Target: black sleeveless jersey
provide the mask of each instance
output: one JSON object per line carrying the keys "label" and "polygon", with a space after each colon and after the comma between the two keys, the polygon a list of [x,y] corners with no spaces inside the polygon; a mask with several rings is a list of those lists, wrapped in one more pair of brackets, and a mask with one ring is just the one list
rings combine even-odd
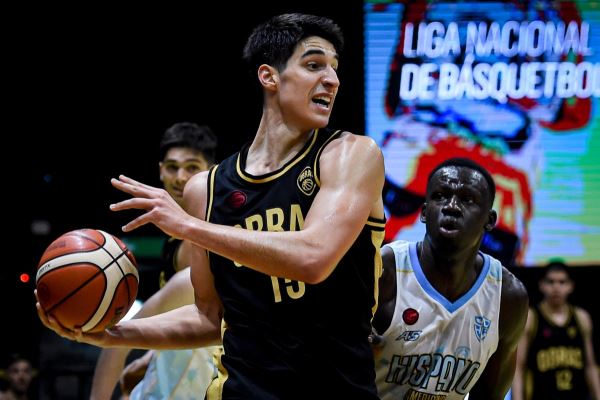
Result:
{"label": "black sleeveless jersey", "polygon": [[162,288],[166,283],[177,271],[176,259],[176,255],[178,248],[182,241],[172,237],[168,237],[165,241],[163,245],[161,256],[161,267],[159,275],[159,288]]}
{"label": "black sleeveless jersey", "polygon": [[[209,389],[207,398],[276,400],[289,399],[376,399],[373,356],[368,340],[371,319],[376,306],[377,280],[381,272],[380,246],[383,239],[385,221],[369,218],[356,241],[326,280],[318,285],[274,277],[258,272],[213,253],[208,254],[215,286],[224,308],[223,327],[223,353],[217,361],[219,375]],[[209,186],[207,220],[214,223],[261,231],[296,231],[302,229],[304,220],[319,189],[319,156],[326,145],[340,136],[341,131],[316,130],[301,151],[280,169],[261,176],[253,176],[244,171],[249,145],[210,170],[208,180]]]}
{"label": "black sleeveless jersey", "polygon": [[580,328],[577,321],[574,308],[570,305],[568,321],[562,326],[558,326],[544,316],[538,307],[534,307],[535,322],[537,326],[531,339],[528,353],[525,392],[527,399],[536,400],[584,400],[588,398],[588,392],[584,374],[585,358],[584,346]]}

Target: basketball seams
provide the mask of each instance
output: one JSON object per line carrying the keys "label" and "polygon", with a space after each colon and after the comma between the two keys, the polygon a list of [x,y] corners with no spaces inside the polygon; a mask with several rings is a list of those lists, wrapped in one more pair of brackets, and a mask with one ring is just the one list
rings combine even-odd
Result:
{"label": "basketball seams", "polygon": [[[129,294],[129,282],[126,277],[129,275],[135,276],[132,274],[126,274],[115,286],[112,296],[108,296],[108,290],[105,291],[105,294],[102,299],[101,304],[97,308],[95,312],[89,320],[82,324],[82,331],[88,331],[96,328],[100,322],[102,322],[107,315],[109,311],[115,303],[117,299],[116,293],[120,285],[125,284],[128,295],[128,300],[126,304],[128,307],[124,308],[125,311],[131,306],[132,300]],[[103,304],[107,300],[105,299],[109,298],[107,306],[102,307],[102,302]],[[121,313],[120,317],[126,314],[126,311]],[[109,321],[113,321],[114,317],[113,315]],[[102,308],[104,308],[105,309],[100,312]]]}
{"label": "basketball seams", "polygon": [[[83,250],[79,249],[76,253],[68,253],[71,254],[76,254],[92,252],[104,247],[103,246],[106,241],[106,237],[102,235],[104,238],[104,243],[100,243],[93,238],[82,233],[90,230],[88,229],[73,231],[61,236],[65,241],[69,237],[73,236],[84,239],[96,245],[98,247],[87,250]],[[59,257],[67,255],[68,254],[61,254],[46,260],[42,259],[42,264],[45,264]],[[50,244],[49,248],[51,248],[55,241]],[[102,231],[97,230],[101,233]]]}
{"label": "basketball seams", "polygon": [[[120,310],[125,310],[130,307],[137,293],[137,285],[139,281],[139,275],[135,259],[126,246],[117,238],[100,230],[87,229],[70,232],[64,235],[66,241],[68,236],[80,238],[98,247],[93,249],[82,248],[82,249],[73,248],[71,253],[64,253],[45,260],[41,264],[37,272],[36,279],[37,284],[44,284],[43,277],[50,273],[72,266],[83,265],[99,269],[75,288],[71,290],[57,302],[46,310],[47,314],[56,310],[74,296],[92,282],[96,282],[95,285],[101,285],[97,278],[100,273],[103,277],[103,289],[100,293],[100,286],[92,290],[100,295],[97,304],[92,306],[89,318],[82,323],[78,322],[76,326],[80,326],[83,331],[94,330],[98,325],[118,321],[125,313],[115,311]],[[126,285],[124,289],[116,292],[122,285]],[[110,268],[114,264],[118,268]],[[86,313],[82,313],[80,317],[84,317]],[[126,295],[126,303],[121,306],[125,299]],[[68,247],[76,244],[67,244]],[[117,308],[112,310],[116,303]]]}
{"label": "basketball seams", "polygon": [[[126,275],[134,275],[137,281],[139,281],[139,277],[137,273],[137,269],[133,264],[127,255],[127,249],[121,248],[113,236],[100,230],[99,231],[105,238],[105,242],[102,248],[112,260],[102,270],[105,276],[107,284],[100,302],[92,316],[82,325],[82,330],[86,331],[95,328],[105,317],[115,300],[115,294],[121,282],[125,281],[127,294],[127,304],[131,303],[131,295],[129,285],[126,279]],[[126,266],[121,266],[120,259],[124,256]],[[108,268],[115,264],[118,270]],[[124,273],[124,267],[128,269],[128,273]],[[120,273],[120,276],[111,276],[111,275]],[[112,253],[119,253],[116,256]]]}
{"label": "basketball seams", "polygon": [[81,229],[83,230],[74,231],[69,235],[83,238],[95,244],[99,247],[103,247],[106,242],[106,236],[102,235],[104,238],[104,243],[100,243],[93,238],[84,234],[85,233],[89,231],[94,231],[98,232],[103,233],[103,231],[99,230]]}
{"label": "basketball seams", "polygon": [[[129,257],[127,253],[127,249],[123,249],[119,244],[115,238],[108,234],[104,232],[100,231],[105,236],[106,242],[106,246],[115,246],[123,252],[119,256],[115,261],[115,263],[119,269],[122,275],[122,280],[127,280],[127,275],[133,275],[139,283],[139,277],[137,269],[133,264],[134,262]],[[132,299],[132,294],[130,290],[130,286],[127,282],[126,286],[126,290],[128,299],[128,305]],[[124,260],[118,260],[124,255],[126,256]],[[127,272],[124,271],[124,268],[127,268]],[[125,265],[120,264],[124,261]]]}
{"label": "basketball seams", "polygon": [[[115,259],[115,263],[121,272],[122,276],[121,280],[122,279],[126,279],[127,275],[133,275],[139,283],[139,276],[137,268],[135,266],[135,261],[130,258],[128,254],[128,250],[122,248],[119,244],[117,239],[111,235],[103,231],[99,231],[105,236],[105,247],[114,247],[118,248],[122,253]],[[126,287],[128,299],[128,303],[130,303],[132,299],[132,295],[129,284],[127,284]],[[126,256],[125,261],[125,266],[121,265],[122,260],[118,260],[124,255]],[[127,271],[123,271],[126,266]]]}
{"label": "basketball seams", "polygon": [[64,254],[60,254],[48,259],[42,259],[43,262],[40,264],[44,265],[61,257],[67,256],[68,255],[72,255],[89,253],[100,250],[100,246],[99,248],[90,249],[86,250],[79,250],[76,252]]}
{"label": "basketball seams", "polygon": [[[91,282],[103,272],[103,268],[95,263],[87,262],[77,262],[59,266],[51,270],[46,272],[47,273],[53,272],[69,266],[76,265],[80,265],[85,264],[94,266],[98,268],[98,271],[96,272],[90,277],[79,285],[79,286],[72,290],[60,300],[52,306],[46,310],[45,309],[46,313],[50,313],[73,296],[80,290]],[[107,286],[107,279],[105,274],[103,274],[104,280],[104,291],[106,294]],[[47,274],[41,275],[43,276]]]}

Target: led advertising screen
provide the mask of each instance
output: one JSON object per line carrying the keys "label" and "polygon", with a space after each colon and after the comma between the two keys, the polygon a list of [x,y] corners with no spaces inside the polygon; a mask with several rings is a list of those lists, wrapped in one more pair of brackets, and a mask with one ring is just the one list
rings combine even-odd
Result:
{"label": "led advertising screen", "polygon": [[557,257],[572,265],[600,265],[600,122],[598,97],[600,93],[600,3],[593,1],[432,1],[364,2],[366,132],[380,144],[385,158],[386,176],[384,195],[387,216],[386,239],[421,240],[424,234],[424,226],[417,217],[424,201],[427,176],[436,164],[449,157],[468,157],[485,166],[493,175],[497,188],[494,206],[498,213],[497,227],[484,238],[482,250],[500,259],[506,265],[537,266]]}

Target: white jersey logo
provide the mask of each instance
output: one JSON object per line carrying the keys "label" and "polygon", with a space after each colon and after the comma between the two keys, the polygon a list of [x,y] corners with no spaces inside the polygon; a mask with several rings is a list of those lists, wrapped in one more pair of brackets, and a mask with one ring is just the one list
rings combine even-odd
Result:
{"label": "white jersey logo", "polygon": [[491,325],[491,321],[485,317],[483,316],[475,316],[474,321],[474,328],[475,334],[477,338],[480,342],[484,340]]}

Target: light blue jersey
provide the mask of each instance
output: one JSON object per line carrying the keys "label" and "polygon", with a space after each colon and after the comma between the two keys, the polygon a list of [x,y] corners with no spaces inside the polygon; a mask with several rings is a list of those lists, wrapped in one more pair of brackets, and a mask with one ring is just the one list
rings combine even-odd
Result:
{"label": "light blue jersey", "polygon": [[216,371],[213,361],[213,353],[217,347],[209,347],[190,350],[175,350],[155,351],[143,380],[132,390],[130,400],[176,400],[203,399],[209,384],[216,375]]}
{"label": "light blue jersey", "polygon": [[396,305],[390,327],[383,334],[386,343],[381,350],[376,352],[377,387],[382,400],[413,398],[441,399],[448,400],[464,399],[483,371],[489,359],[496,350],[498,342],[500,301],[502,285],[502,266],[498,260],[483,254],[484,264],[481,272],[472,287],[460,298],[451,303],[428,282],[419,262],[415,242],[396,241],[388,245],[395,253],[397,289]]}

